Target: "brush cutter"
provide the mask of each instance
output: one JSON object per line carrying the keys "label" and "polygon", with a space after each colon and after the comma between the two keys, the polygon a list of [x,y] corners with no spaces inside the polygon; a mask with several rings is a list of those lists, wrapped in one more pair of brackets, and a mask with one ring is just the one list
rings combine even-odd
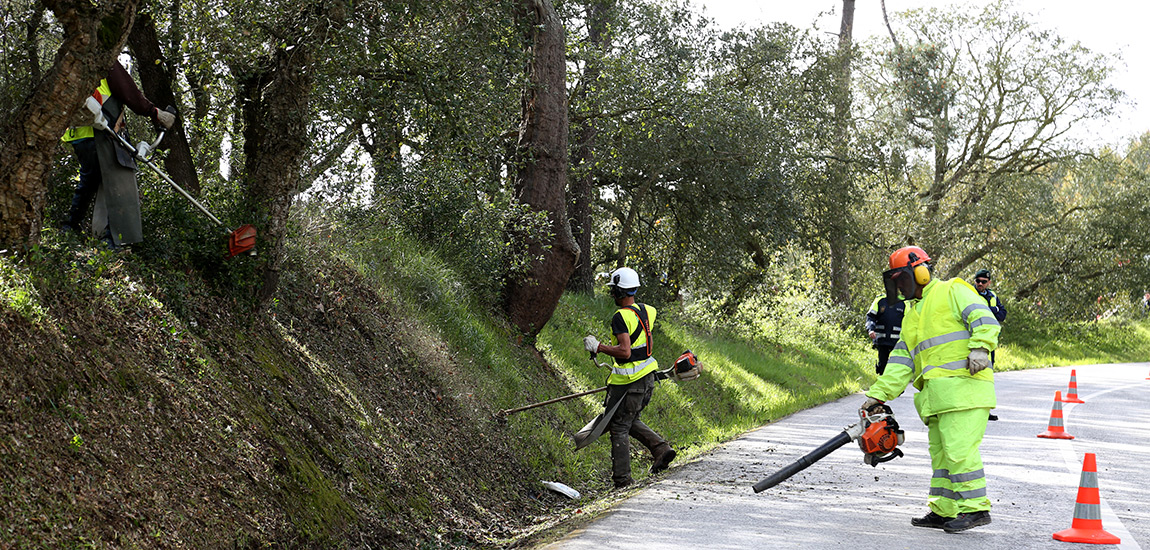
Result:
{"label": "brush cutter", "polygon": [[[695,355],[688,350],[678,359],[673,367],[662,371],[656,371],[655,379],[659,381],[671,378],[681,381],[696,379],[701,371],[701,365]],[[503,410],[496,413],[495,417],[505,417],[509,415],[559,402],[597,393],[607,390],[607,385],[595,389],[576,393],[516,408]],[[591,360],[598,366],[609,370],[610,364],[596,362],[596,355],[592,353]]]}
{"label": "brush cutter", "polygon": [[[224,229],[228,236],[228,253],[226,257],[231,258],[244,253],[255,256],[256,228],[248,223],[233,230],[229,228],[205,207],[156,166],[150,159],[152,153],[165,136],[166,130],[161,127],[158,137],[151,144],[142,141],[134,147],[121,135],[111,129],[99,103],[94,97],[88,97],[85,105],[94,115],[93,127],[99,130],[106,130],[115,137],[117,143],[132,154],[135,160],[147,166],[216,224]],[[175,115],[174,107],[169,106],[165,110]]]}
{"label": "brush cutter", "polygon": [[905,441],[904,433],[899,427],[889,406],[884,404],[879,404],[866,411],[859,410],[860,421],[844,428],[842,432],[811,452],[754,485],[753,490],[758,493],[775,486],[796,474],[849,442],[857,440],[864,454],[864,463],[873,466],[904,455],[901,450],[896,447]]}

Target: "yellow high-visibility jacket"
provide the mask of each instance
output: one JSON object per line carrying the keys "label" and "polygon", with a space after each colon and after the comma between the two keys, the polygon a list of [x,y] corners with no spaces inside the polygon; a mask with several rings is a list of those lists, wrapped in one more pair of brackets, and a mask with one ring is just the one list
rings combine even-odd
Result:
{"label": "yellow high-visibility jacket", "polygon": [[[631,335],[631,355],[625,362],[615,359],[611,369],[611,374],[607,381],[607,385],[625,385],[637,381],[658,368],[658,363],[652,355],[652,344],[650,334],[653,328],[657,312],[655,308],[648,305],[636,303],[633,307],[625,307],[618,309],[612,321],[613,340],[618,346],[618,336],[616,331],[621,328],[626,327],[626,332]],[[636,312],[640,307],[647,318],[645,325]],[[620,316],[622,320],[622,324],[615,322]]]}
{"label": "yellow high-visibility jacket", "polygon": [[[86,126],[70,127],[61,138],[61,141],[68,143],[82,139],[91,138],[94,136],[94,131],[93,126]],[[100,84],[92,95],[103,105],[105,101],[111,97],[111,93],[110,86],[107,79],[101,79]],[[109,121],[110,126],[113,121]]]}
{"label": "yellow high-visibility jacket", "polygon": [[983,348],[989,351],[996,349],[1001,327],[984,300],[971,285],[959,278],[945,281],[933,280],[923,289],[923,298],[907,302],[899,341],[892,351],[885,372],[865,394],[886,402],[900,395],[911,382],[918,391],[913,400],[922,419],[941,413],[976,408],[994,408],[996,404],[993,371],[990,367],[972,376],[967,368],[967,358],[971,349]]}

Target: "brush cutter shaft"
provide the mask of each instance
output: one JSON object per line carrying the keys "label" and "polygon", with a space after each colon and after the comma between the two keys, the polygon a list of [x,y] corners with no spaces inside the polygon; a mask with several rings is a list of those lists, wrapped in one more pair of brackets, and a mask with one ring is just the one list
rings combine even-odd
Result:
{"label": "brush cutter shaft", "polygon": [[499,416],[505,416],[562,401],[571,399],[604,391],[607,389],[607,385],[596,389],[568,395],[537,403],[517,408],[504,410],[499,412]]}
{"label": "brush cutter shaft", "polygon": [[[147,158],[141,155],[141,151],[134,147],[118,134],[110,132],[123,147],[132,152],[134,158],[147,166],[178,192],[187,199],[215,223],[231,232],[228,228],[205,207],[163,172]],[[151,147],[153,149],[163,137],[163,131],[161,135]]]}

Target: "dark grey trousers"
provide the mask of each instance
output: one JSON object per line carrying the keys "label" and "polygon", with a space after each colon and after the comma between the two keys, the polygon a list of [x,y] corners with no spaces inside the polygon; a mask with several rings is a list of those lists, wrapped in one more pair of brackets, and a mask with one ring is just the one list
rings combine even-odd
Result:
{"label": "dark grey trousers", "polygon": [[609,386],[607,400],[623,392],[623,401],[608,424],[611,442],[612,478],[616,485],[631,483],[631,462],[629,437],[633,437],[654,454],[655,449],[667,443],[665,439],[642,422],[639,418],[642,411],[650,401],[654,385],[654,372],[628,385],[618,386]]}

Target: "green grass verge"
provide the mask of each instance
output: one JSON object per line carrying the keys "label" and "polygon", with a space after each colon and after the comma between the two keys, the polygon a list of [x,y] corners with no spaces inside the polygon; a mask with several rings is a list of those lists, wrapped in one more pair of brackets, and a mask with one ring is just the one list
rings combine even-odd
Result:
{"label": "green grass verge", "polygon": [[[798,411],[863,390],[873,382],[875,354],[857,327],[845,329],[799,317],[771,316],[770,334],[754,341],[698,328],[677,306],[660,307],[655,332],[654,356],[665,369],[687,348],[695,352],[705,366],[703,376],[691,382],[662,381],[642,418],[679,448],[681,460],[689,460],[745,432]],[[587,333],[609,342],[608,321],[616,307],[606,295],[566,294],[535,343],[554,371],[543,372],[524,366],[531,361],[507,342],[515,337],[498,315],[475,303],[452,268],[400,234],[381,239],[351,241],[343,256],[371,279],[384,295],[390,296],[409,315],[436,331],[483,399],[497,411],[603,386],[608,372],[591,362],[581,343]],[[1017,307],[1004,327],[1004,343],[998,352],[998,370],[1014,370],[1055,365],[1133,361],[1150,353],[1150,329],[1145,322],[1050,323]],[[514,415],[506,419],[522,452],[521,457],[544,479],[558,480],[584,491],[606,489],[609,483],[609,446],[604,438],[576,454],[570,436],[603,409],[601,392]],[[641,449],[636,449],[632,475],[640,480],[647,476],[649,461]]]}

